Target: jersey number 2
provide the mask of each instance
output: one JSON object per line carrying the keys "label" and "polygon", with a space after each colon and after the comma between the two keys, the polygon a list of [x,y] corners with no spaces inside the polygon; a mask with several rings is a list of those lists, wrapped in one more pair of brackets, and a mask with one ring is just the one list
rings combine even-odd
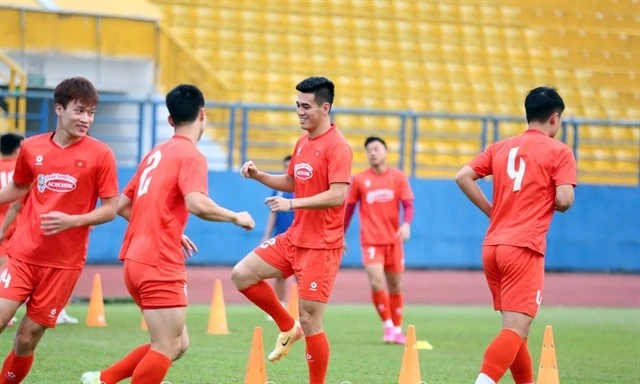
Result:
{"label": "jersey number 2", "polygon": [[160,151],[156,151],[148,158],[146,167],[143,171],[140,177],[139,184],[137,192],[137,196],[139,197],[147,193],[152,179],[150,173],[158,166],[161,159],[162,155]]}
{"label": "jersey number 2", "polygon": [[518,170],[515,169],[515,163],[516,157],[519,147],[515,147],[510,150],[508,157],[507,169],[507,173],[510,179],[514,181],[513,188],[513,192],[518,191],[521,189],[523,178],[525,173],[526,165],[521,157],[519,163]]}

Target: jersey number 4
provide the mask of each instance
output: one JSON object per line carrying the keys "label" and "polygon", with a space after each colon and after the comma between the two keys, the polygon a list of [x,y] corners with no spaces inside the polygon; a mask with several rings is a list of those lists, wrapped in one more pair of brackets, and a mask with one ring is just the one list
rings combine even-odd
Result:
{"label": "jersey number 4", "polygon": [[150,173],[159,165],[162,155],[160,151],[155,151],[147,160],[147,165],[144,169],[140,177],[139,184],[137,192],[138,197],[142,196],[148,192],[149,187],[152,180]]}
{"label": "jersey number 4", "polygon": [[519,163],[518,170],[515,169],[515,164],[517,153],[520,147],[515,147],[510,150],[508,157],[507,169],[507,173],[510,179],[514,181],[513,186],[513,192],[521,190],[523,178],[525,173],[526,165],[521,157]]}

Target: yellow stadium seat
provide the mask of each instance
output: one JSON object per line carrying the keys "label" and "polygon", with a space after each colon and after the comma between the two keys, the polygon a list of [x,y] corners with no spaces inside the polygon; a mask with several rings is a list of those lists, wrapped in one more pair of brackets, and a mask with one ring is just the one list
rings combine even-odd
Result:
{"label": "yellow stadium seat", "polygon": [[[494,114],[523,116],[526,91],[547,84],[558,88],[567,105],[565,115],[598,119],[640,119],[640,73],[637,64],[640,59],[640,21],[636,0],[589,1],[576,8],[573,0],[535,2],[528,0],[436,1],[336,0],[325,1],[303,0],[234,1],[221,0],[214,3],[201,0],[151,0],[165,14],[165,22],[223,77],[232,83],[240,101],[293,104],[295,84],[306,76],[324,74],[336,82],[336,106],[400,110]],[[451,172],[441,168],[457,165],[467,154],[480,151],[481,121],[419,119],[418,145],[421,149],[417,174],[429,177],[451,177]],[[606,168],[625,175],[637,168],[637,152],[622,144],[629,143],[637,150],[640,129],[582,125],[579,134],[580,175],[591,181],[615,179],[596,176]],[[392,117],[336,114],[337,121],[358,145],[363,138],[358,132],[398,132],[400,120]],[[295,127],[297,121],[292,113],[262,111],[254,116],[256,125]],[[522,123],[504,123],[500,125],[500,138],[521,133],[526,125]],[[250,143],[255,138],[263,139],[264,135],[255,129],[249,132]],[[300,133],[294,129],[291,135],[283,135],[289,140]],[[621,148],[618,152],[606,149],[617,145]],[[492,141],[492,124],[488,124],[489,134]],[[624,160],[635,155],[635,163]],[[550,19],[548,23],[540,24],[541,18]],[[410,120],[405,128],[411,132]]]}

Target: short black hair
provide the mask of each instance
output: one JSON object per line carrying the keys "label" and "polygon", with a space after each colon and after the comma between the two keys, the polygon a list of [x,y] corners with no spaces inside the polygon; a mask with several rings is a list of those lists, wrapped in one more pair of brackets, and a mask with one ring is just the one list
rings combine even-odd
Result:
{"label": "short black hair", "polygon": [[290,155],[288,155],[284,157],[283,162],[290,161],[292,158],[292,156]]}
{"label": "short black hair", "polygon": [[195,121],[198,116],[200,109],[203,108],[205,103],[203,94],[196,86],[188,84],[180,84],[171,90],[166,97],[166,106],[175,125],[177,127],[186,123],[191,123]]}
{"label": "short black hair", "polygon": [[558,93],[556,89],[549,87],[537,87],[529,92],[524,102],[527,121],[529,123],[535,122],[544,123],[555,113],[562,113],[566,107],[563,100]]}
{"label": "short black hair", "polygon": [[334,101],[335,91],[334,83],[330,80],[324,77],[317,77],[310,77],[297,84],[296,90],[303,93],[313,93],[315,102],[319,105],[321,105],[326,102],[332,106]]}
{"label": "short black hair", "polygon": [[366,148],[370,143],[375,142],[380,142],[387,150],[387,145],[385,141],[381,138],[376,136],[370,136],[365,140],[364,147]]}
{"label": "short black hair", "polygon": [[4,156],[8,156],[12,154],[19,148],[21,143],[24,139],[24,137],[17,134],[7,133],[0,136],[0,153]]}

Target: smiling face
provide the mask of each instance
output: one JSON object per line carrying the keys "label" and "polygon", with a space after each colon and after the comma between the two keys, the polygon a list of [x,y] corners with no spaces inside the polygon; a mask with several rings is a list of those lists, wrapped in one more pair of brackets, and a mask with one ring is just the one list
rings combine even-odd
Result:
{"label": "smiling face", "polygon": [[59,129],[63,131],[68,137],[75,138],[81,138],[86,136],[94,120],[96,106],[86,104],[78,100],[72,100],[67,104],[66,108],[60,104],[56,104],[55,110],[59,120]]}
{"label": "smiling face", "polygon": [[328,116],[330,111],[331,105],[327,102],[319,104],[316,101],[314,93],[304,93],[300,92],[297,97],[296,103],[297,109],[297,116],[298,114],[301,129],[312,132],[319,126],[328,119]]}

